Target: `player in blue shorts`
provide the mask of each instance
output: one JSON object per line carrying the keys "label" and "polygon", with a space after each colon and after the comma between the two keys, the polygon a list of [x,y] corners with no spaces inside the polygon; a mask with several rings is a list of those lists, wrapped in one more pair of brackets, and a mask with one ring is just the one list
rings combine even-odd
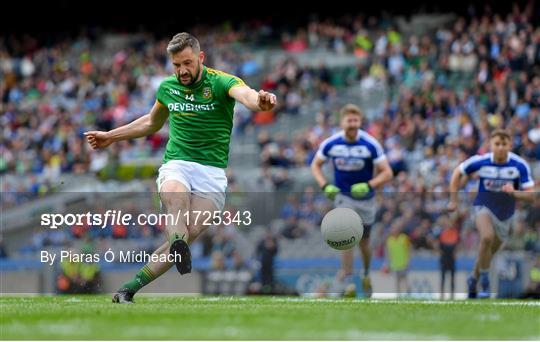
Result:
{"label": "player in blue shorts", "polygon": [[[512,145],[510,134],[502,129],[497,129],[490,135],[490,143],[491,153],[480,155],[476,155],[462,162],[453,172],[450,184],[450,194],[449,211],[455,211],[458,206],[458,191],[464,178],[476,172],[479,178],[479,184],[478,193],[473,203],[474,220],[479,233],[480,241],[476,263],[472,274],[468,280],[468,298],[491,298],[489,279],[489,271],[492,258],[510,233],[512,226],[516,200],[534,201],[534,183],[528,163],[517,155],[510,152]],[[480,285],[480,291],[477,291],[478,281]]]}
{"label": "player in blue shorts", "polygon": [[[364,270],[362,282],[365,297],[371,297],[372,291],[371,281],[369,277],[371,254],[369,246],[370,229],[375,219],[376,209],[376,203],[374,198],[375,190],[392,179],[393,173],[382,147],[377,140],[366,132],[360,129],[362,123],[363,115],[360,108],[352,104],[347,104],[340,111],[340,122],[342,130],[322,142],[311,165],[312,172],[317,182],[328,198],[334,201],[335,207],[346,207],[357,211],[363,220],[364,226],[364,234],[359,244],[363,262]],[[339,275],[345,285],[353,284],[353,259],[354,249],[342,251],[341,268]],[[322,170],[322,165],[330,159],[334,169],[334,184],[327,182]],[[350,290],[350,285],[344,295],[353,295],[355,291]]]}

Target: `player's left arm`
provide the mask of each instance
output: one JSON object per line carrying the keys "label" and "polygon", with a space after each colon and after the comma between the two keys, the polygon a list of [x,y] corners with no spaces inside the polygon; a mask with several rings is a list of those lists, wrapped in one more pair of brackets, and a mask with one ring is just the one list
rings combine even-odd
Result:
{"label": "player's left arm", "polygon": [[367,182],[356,183],[351,186],[351,193],[352,197],[357,198],[362,198],[366,196],[372,189],[376,189],[392,179],[393,177],[393,172],[386,158],[383,156],[382,158],[376,161],[374,167],[376,176]]}
{"label": "player's left arm", "polygon": [[520,175],[520,189],[515,189],[514,184],[509,182],[504,185],[501,190],[509,194],[518,200],[521,200],[529,202],[534,202],[536,195],[535,188],[535,184],[533,180],[530,167],[526,164],[519,167]]}
{"label": "player's left arm", "polygon": [[228,93],[234,99],[241,103],[249,109],[253,111],[268,111],[272,110],[275,106],[277,102],[276,96],[272,93],[261,90],[258,92],[246,85],[239,85],[231,88]]}
{"label": "player's left arm", "polygon": [[385,158],[375,164],[375,168],[376,176],[367,183],[371,188],[376,189],[388,182],[393,178],[393,172],[391,168],[387,159]]}
{"label": "player's left arm", "polygon": [[374,157],[373,161],[374,167],[374,172],[375,176],[367,182],[356,183],[351,186],[351,194],[353,198],[361,199],[367,195],[372,189],[376,189],[380,187],[389,181],[393,178],[393,172],[390,166],[383,149],[381,145],[377,141],[374,145],[373,153]]}
{"label": "player's left arm", "polygon": [[521,200],[529,202],[534,202],[536,196],[536,192],[534,190],[534,186],[529,187],[522,190],[516,190],[513,185],[514,184],[508,183],[504,185],[503,184],[502,191],[503,191],[509,194],[518,200]]}

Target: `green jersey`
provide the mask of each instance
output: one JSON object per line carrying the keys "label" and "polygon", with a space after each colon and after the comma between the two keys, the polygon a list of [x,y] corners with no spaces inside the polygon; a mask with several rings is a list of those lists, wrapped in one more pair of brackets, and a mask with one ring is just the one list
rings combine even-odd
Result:
{"label": "green jersey", "polygon": [[169,137],[163,162],[165,163],[171,160],[180,160],[191,161],[206,165],[222,168],[227,168],[230,141],[233,123],[233,115],[235,100],[227,94],[231,88],[245,84],[241,79],[229,74],[203,66],[203,71],[201,80],[189,86],[185,86],[178,81],[175,75],[168,76],[159,86],[156,97],[158,102],[167,107],[169,111],[169,124],[170,128]]}

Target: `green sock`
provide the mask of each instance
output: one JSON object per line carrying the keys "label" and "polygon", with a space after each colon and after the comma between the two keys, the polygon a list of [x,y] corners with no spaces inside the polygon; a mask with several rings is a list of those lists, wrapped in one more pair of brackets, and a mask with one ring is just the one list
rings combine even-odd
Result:
{"label": "green sock", "polygon": [[156,277],[150,270],[146,264],[135,276],[134,278],[123,285],[122,288],[125,288],[131,291],[136,292],[140,290],[143,287],[153,281]]}

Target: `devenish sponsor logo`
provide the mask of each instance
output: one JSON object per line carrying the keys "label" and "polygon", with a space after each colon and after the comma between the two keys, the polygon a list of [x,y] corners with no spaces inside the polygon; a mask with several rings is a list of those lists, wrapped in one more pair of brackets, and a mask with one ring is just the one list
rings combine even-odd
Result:
{"label": "devenish sponsor logo", "polygon": [[168,108],[170,112],[182,112],[203,111],[210,111],[215,109],[215,105],[214,103],[208,104],[198,104],[184,103],[180,103],[176,102],[178,103],[170,103],[168,104]]}

